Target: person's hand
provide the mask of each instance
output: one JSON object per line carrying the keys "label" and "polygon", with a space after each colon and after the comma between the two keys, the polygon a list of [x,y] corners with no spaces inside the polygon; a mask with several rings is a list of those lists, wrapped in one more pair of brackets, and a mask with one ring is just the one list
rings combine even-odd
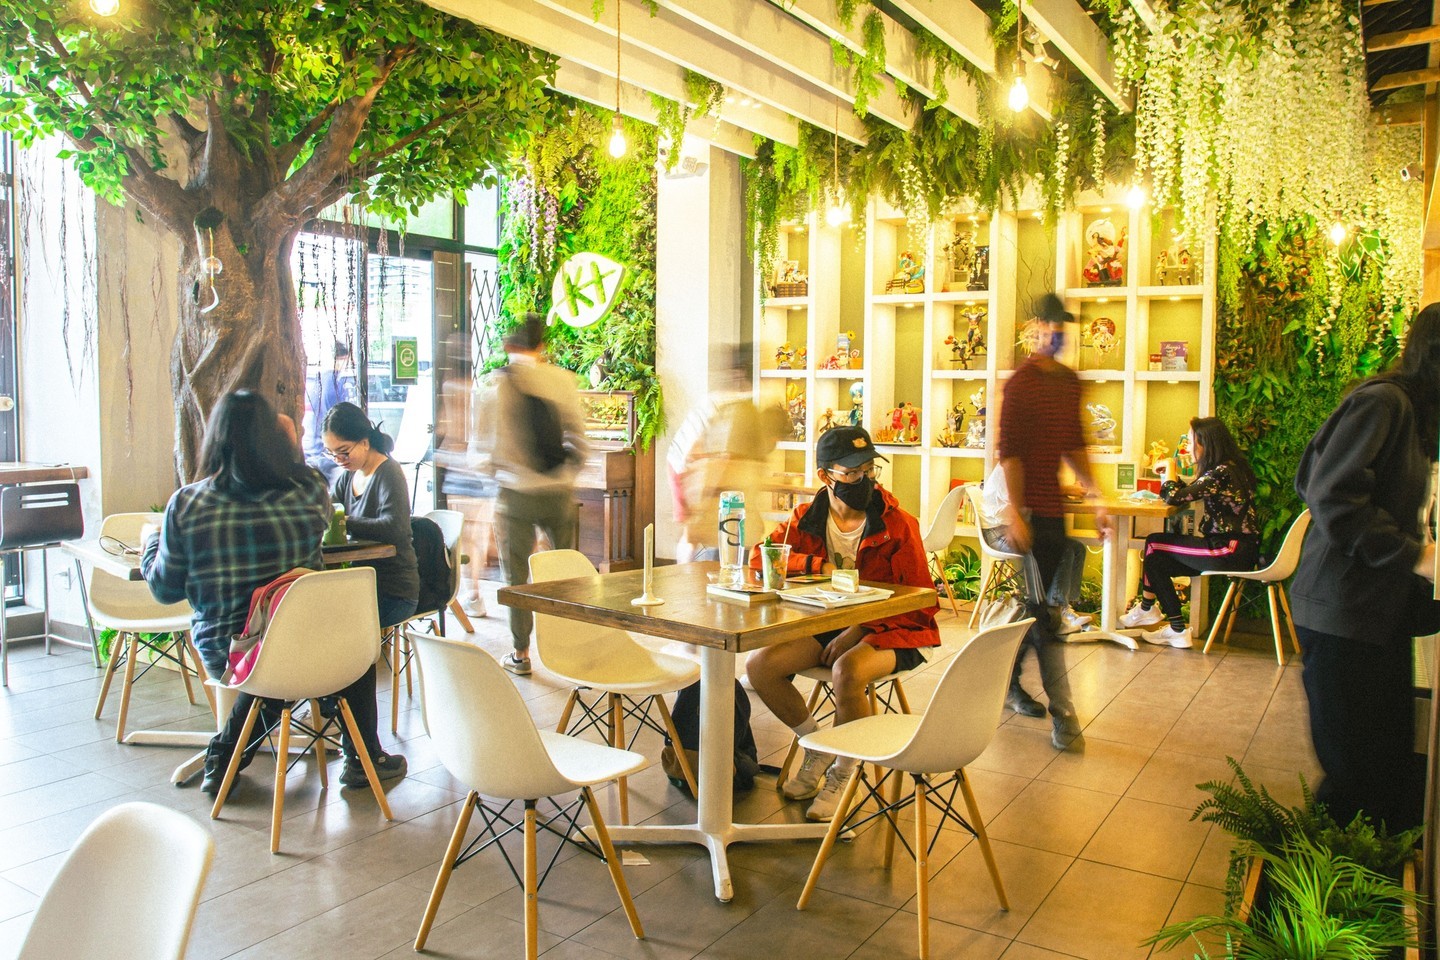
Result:
{"label": "person's hand", "polygon": [[820,657],[820,661],[822,665],[833,667],[837,660],[861,641],[861,634],[855,630],[853,637],[851,630],[846,630],[828,642],[822,650]]}
{"label": "person's hand", "polygon": [[1108,541],[1114,534],[1114,520],[1105,510],[1099,509],[1094,515],[1095,523],[1098,536],[1103,541]]}
{"label": "person's hand", "polygon": [[1016,553],[1024,554],[1029,552],[1032,544],[1032,535],[1030,525],[1013,505],[1007,507],[1002,516],[1002,522],[1005,528],[1005,534],[1008,545]]}
{"label": "person's hand", "polygon": [[161,528],[159,524],[151,523],[148,522],[142,525],[140,532],[140,545],[143,547],[151,538],[156,537],[160,534]]}
{"label": "person's hand", "polygon": [[1430,542],[1424,546],[1413,570],[1429,581],[1434,582],[1435,578],[1436,544]]}

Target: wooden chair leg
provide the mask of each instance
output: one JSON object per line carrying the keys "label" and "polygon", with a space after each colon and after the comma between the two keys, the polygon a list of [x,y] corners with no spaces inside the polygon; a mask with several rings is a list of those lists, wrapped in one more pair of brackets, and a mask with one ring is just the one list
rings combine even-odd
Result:
{"label": "wooden chair leg", "polygon": [[915,776],[915,821],[916,899],[918,934],[918,960],[929,960],[929,925],[928,855],[929,841],[926,816],[928,803],[926,782],[923,777]]}
{"label": "wooden chair leg", "polygon": [[680,767],[684,778],[693,796],[698,800],[699,795],[697,782],[694,773],[691,768],[688,755],[682,744],[663,696],[657,694],[653,699],[659,710],[665,729],[673,744],[677,763]]}
{"label": "wooden chair leg", "polygon": [[1229,583],[1226,592],[1206,640],[1202,653],[1208,654],[1220,631],[1226,624],[1231,605],[1234,600],[1238,581],[1231,579]]}
{"label": "wooden chair leg", "polygon": [[[328,774],[327,751],[324,735],[316,737],[312,746],[315,756],[318,773],[322,789],[328,789]],[[311,718],[311,725],[318,731],[323,733],[326,721],[321,712],[319,701],[312,698],[310,702]]]}
{"label": "wooden chair leg", "polygon": [[1237,593],[1233,604],[1231,608],[1229,620],[1226,627],[1222,641],[1228,648],[1231,634],[1238,619],[1238,612],[1241,606],[1245,589],[1245,581],[1237,581]]}
{"label": "wooden chair leg", "polygon": [[218,716],[218,710],[215,699],[215,695],[208,682],[210,678],[203,661],[194,645],[192,636],[188,632],[183,635],[183,643],[188,650],[195,667],[196,677],[209,705],[212,716]]}
{"label": "wooden chair leg", "polygon": [[176,658],[180,673],[186,692],[188,701],[192,705],[197,705],[191,680],[190,670],[186,661],[187,652],[185,643],[183,641],[183,634],[173,634],[171,643],[168,648]]}
{"label": "wooden chair leg", "polygon": [[843,791],[837,809],[824,838],[797,904],[797,910],[805,909],[816,885],[820,873],[849,814],[850,808],[861,778],[858,773],[850,777]]}
{"label": "wooden chair leg", "polygon": [[399,641],[404,650],[404,658],[403,667],[405,679],[407,699],[413,699],[414,695],[413,684],[413,645],[408,635],[402,629],[399,633]]}
{"label": "wooden chair leg", "polygon": [[284,809],[285,789],[289,759],[289,748],[291,709],[287,706],[282,709],[278,733],[278,737],[270,845],[271,854],[278,853]]}
{"label": "wooden chair leg", "polygon": [[1284,614],[1294,653],[1298,656],[1303,656],[1303,650],[1300,644],[1288,602],[1288,596],[1283,584],[1277,584],[1276,589]]}
{"label": "wooden chair leg", "polygon": [[373,762],[347,700],[341,696],[338,701],[344,723],[356,748],[356,753],[364,769],[380,810],[387,821],[392,821],[394,817],[374,767]]}
{"label": "wooden chair leg", "polygon": [[614,848],[597,803],[590,787],[585,787],[581,792],[590,814],[597,841],[600,846],[612,880],[634,936],[637,940],[644,939],[644,933],[626,881],[621,868],[621,861]]}
{"label": "wooden chair leg", "polygon": [[954,614],[957,619],[961,616],[958,606],[958,602],[951,584],[945,574],[941,553],[937,552],[933,556],[939,579],[948,598]]}
{"label": "wooden chair leg", "polygon": [[556,728],[556,732],[562,734],[566,733],[572,714],[575,705],[579,697],[580,692],[578,687],[571,690]]}
{"label": "wooden chair leg", "polygon": [[392,735],[398,735],[398,699],[401,650],[399,640],[399,631],[392,628],[386,631],[390,652],[389,661],[391,669],[391,719]]}
{"label": "wooden chair leg", "polygon": [[218,819],[220,813],[236,778],[246,746],[249,742],[261,705],[261,700],[257,698],[252,701],[241,730],[239,738],[235,746],[223,780],[211,810],[211,819]]}
{"label": "wooden chair leg", "polygon": [[471,790],[463,802],[456,826],[441,863],[414,945],[415,952],[423,950],[463,844],[475,806],[479,801],[478,792]]}
{"label": "wooden chair leg", "polygon": [[538,898],[535,801],[528,799],[525,803],[524,826],[524,854],[523,879],[524,895],[524,924],[526,960],[537,960],[538,952]]}
{"label": "wooden chair leg", "polygon": [[969,628],[973,629],[987,601],[987,596],[992,589],[995,580],[998,563],[992,561],[987,572],[982,577],[982,586],[977,595],[968,624]]}
{"label": "wooden chair leg", "polygon": [[135,674],[135,667],[138,656],[139,643],[137,634],[130,632],[127,636],[127,656],[117,723],[116,739],[117,743],[124,743],[125,729],[128,713],[131,690]]}
{"label": "wooden chair leg", "polygon": [[994,886],[1001,909],[1006,911],[1010,909],[1008,901],[993,853],[983,819],[980,813],[966,770],[959,770],[960,784],[974,830]]}
{"label": "wooden chair leg", "polygon": [[1276,584],[1267,584],[1266,588],[1268,605],[1272,629],[1272,633],[1278,665],[1284,666],[1285,659],[1276,593]]}
{"label": "wooden chair leg", "polygon": [[95,710],[94,719],[100,719],[114,675],[118,667],[122,649],[124,645],[124,634],[118,634],[112,639],[110,652]]}
{"label": "wooden chair leg", "polygon": [[[611,717],[611,745],[618,749],[625,749],[624,704],[623,695],[611,693],[610,697]],[[620,777],[616,780],[619,805],[619,819],[621,824],[629,825],[628,794],[628,777]]]}
{"label": "wooden chair leg", "polygon": [[912,713],[910,705],[902,683],[900,679],[898,678],[892,681],[894,691],[902,713],[907,715]]}
{"label": "wooden chair leg", "polygon": [[[781,790],[788,777],[788,773],[791,765],[799,751],[799,737],[792,737],[789,748],[776,778],[776,789]],[[815,682],[806,704],[807,714],[813,717],[816,707],[819,702],[824,686],[823,682]]]}
{"label": "wooden chair leg", "polygon": [[474,633],[474,627],[468,616],[462,608],[458,600],[452,599],[448,605],[449,612],[455,617],[457,622],[465,633]]}

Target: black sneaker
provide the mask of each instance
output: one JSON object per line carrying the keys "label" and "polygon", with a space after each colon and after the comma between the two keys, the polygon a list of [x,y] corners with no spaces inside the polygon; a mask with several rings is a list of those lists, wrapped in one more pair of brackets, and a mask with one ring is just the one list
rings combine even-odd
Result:
{"label": "black sneaker", "polygon": [[[377,775],[382,782],[404,777],[408,768],[404,755],[380,753],[371,758]],[[370,786],[364,766],[358,759],[346,758],[340,778],[342,786],[348,788],[361,788]]]}
{"label": "black sneaker", "polygon": [[1073,714],[1052,716],[1052,744],[1056,750],[1066,750],[1073,746],[1077,746],[1082,749],[1084,742],[1078,718]]}
{"label": "black sneaker", "polygon": [[1019,686],[1011,688],[1006,697],[1005,705],[1016,714],[1027,717],[1036,718],[1043,717],[1046,712],[1045,706],[1031,696]]}

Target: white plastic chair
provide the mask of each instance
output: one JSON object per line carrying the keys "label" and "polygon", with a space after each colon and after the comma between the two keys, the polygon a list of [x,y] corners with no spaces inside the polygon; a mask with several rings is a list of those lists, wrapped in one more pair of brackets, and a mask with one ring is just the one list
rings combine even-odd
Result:
{"label": "white plastic chair", "polygon": [[1008,587],[1013,589],[1020,575],[1019,566],[1023,559],[1023,554],[1003,551],[989,546],[983,531],[995,529],[984,525],[983,515],[982,489],[980,484],[967,484],[965,488],[970,499],[980,533],[979,540],[982,563],[982,586],[976,598],[968,626],[974,628],[985,606],[997,598]]}
{"label": "white plastic chair", "polygon": [[[858,771],[849,779],[796,907],[804,910],[835,841],[843,829],[855,829],[872,819],[884,818],[890,827],[886,843],[886,867],[891,864],[894,838],[900,831],[895,814],[913,803],[915,810],[914,848],[905,845],[916,861],[919,958],[928,958],[928,853],[932,842],[926,820],[931,803],[940,811],[939,830],[948,819],[977,838],[1002,910],[1010,909],[978,806],[964,768],[987,748],[1001,719],[1007,687],[1019,645],[1034,618],[982,630],[950,661],[923,715],[884,714],[860,719],[802,737],[802,747],[861,761]],[[851,822],[865,802],[852,803],[862,782],[881,809],[858,822]],[[890,771],[871,787],[865,772],[865,762]],[[957,786],[964,796],[969,822],[956,811],[953,801]],[[912,794],[900,797],[901,774],[909,774],[915,784]],[[890,799],[881,799],[885,781],[893,778]],[[946,775],[942,783],[931,783],[932,775]]]}
{"label": "white plastic chair", "polygon": [[[16,484],[0,487],[0,562],[7,556],[14,556],[23,573],[23,560],[25,552],[39,550],[42,562],[41,581],[42,593],[43,627],[41,633],[18,637],[9,637],[7,618],[0,614],[0,684],[8,688],[8,649],[10,643],[43,638],[45,653],[49,655],[52,641],[70,645],[84,645],[54,633],[51,626],[48,578],[48,548],[67,540],[76,540],[83,536],[84,526],[78,483],[64,483]],[[92,644],[91,649],[96,667],[100,666],[98,652]]]}
{"label": "white plastic chair", "polygon": [[[294,580],[274,611],[252,670],[242,682],[225,687],[217,681],[210,681],[234,694],[246,693],[254,697],[211,812],[211,818],[217,820],[232,787],[264,697],[285,702],[276,730],[278,737],[270,852],[279,851],[293,702],[332,696],[358,680],[378,660],[380,634],[373,568],[359,567],[306,574]],[[338,697],[339,710],[385,820],[394,819],[348,701]],[[314,746],[322,786],[328,785],[324,751],[325,734],[336,724],[336,718],[325,718],[312,708],[312,722],[321,724],[310,746]]]}
{"label": "white plastic chair", "polygon": [[460,511],[444,510],[433,510],[423,516],[439,526],[445,544],[451,576],[447,598],[437,609],[417,612],[404,623],[387,629],[382,639],[382,647],[387,654],[391,671],[391,734],[398,734],[398,697],[400,674],[404,672],[407,696],[414,696],[411,664],[413,652],[406,632],[412,624],[428,620],[442,637],[446,635],[445,614],[447,609],[454,613],[466,633],[473,633],[473,626],[456,601],[460,583],[461,551],[460,534],[463,527],[464,516]]}
{"label": "white plastic chair", "polygon": [[[100,720],[114,675],[123,663],[124,675],[116,732],[116,742],[124,742],[132,685],[137,678],[140,651],[146,649],[177,666],[191,704],[196,703],[191,680],[192,673],[199,679],[213,714],[215,705],[202,661],[189,636],[193,612],[188,603],[162,604],[155,600],[146,582],[125,580],[92,566],[81,578],[92,641],[96,626],[115,630],[94,715]],[[142,527],[146,524],[161,525],[164,514],[145,512],[114,514],[103,519],[99,536],[139,547]],[[155,663],[140,665],[138,676],[143,676]],[[146,635],[161,635],[152,640]]]}
{"label": "white plastic chair", "polygon": [[929,529],[922,539],[923,548],[932,567],[932,572],[942,584],[951,604],[954,615],[959,619],[958,603],[950,583],[944,572],[943,553],[954,538],[962,499],[965,495],[965,485],[953,487],[941,502]]}
{"label": "white plastic chair", "polygon": [[112,807],[93,821],[72,848],[45,893],[18,954],[19,960],[72,960],[84,957],[103,957],[118,960],[180,960],[184,956],[200,895],[213,859],[214,844],[207,831],[183,814],[155,804],[135,802]]}
{"label": "white plastic chair", "polygon": [[[909,671],[897,671],[878,678],[868,685],[866,691],[873,713],[894,712],[909,714],[911,710],[901,679]],[[833,672],[831,667],[820,665],[800,671],[798,676],[815,682],[805,707],[818,724],[834,716]],[[799,751],[799,737],[792,737],[790,747],[776,777],[776,789],[781,791],[788,777],[790,767]]]}
{"label": "white plastic chair", "polygon": [[[476,646],[411,630],[410,637],[419,654],[422,704],[426,725],[440,761],[451,774],[470,788],[439,870],[413,948],[423,950],[452,872],[460,863],[517,830],[524,833],[523,877],[515,876],[524,889],[526,957],[532,960],[537,954],[539,872],[536,846],[537,828],[545,829],[604,859],[635,938],[643,940],[644,934],[592,787],[640,771],[648,761],[641,755],[537,728],[517,690],[497,661]],[[573,837],[582,807],[589,813],[599,851]],[[464,844],[472,814],[478,807],[486,826],[468,846]],[[578,790],[581,797],[563,809],[550,798]],[[548,799],[557,812],[541,820],[537,808],[540,799]],[[516,801],[524,805],[523,821],[511,821],[507,812]],[[485,804],[481,795],[506,802],[498,810]]]}
{"label": "white plastic chair", "polygon": [[1295,630],[1284,585],[1297,569],[1305,536],[1311,521],[1310,511],[1306,508],[1292,523],[1274,560],[1266,567],[1253,571],[1205,571],[1197,575],[1229,578],[1229,585],[1202,652],[1208,654],[1223,625],[1225,629],[1222,642],[1227,645],[1237,617],[1245,582],[1264,583],[1267,595],[1277,662],[1284,666],[1285,656],[1277,601],[1284,613],[1292,646],[1297,655],[1302,652]]}
{"label": "white plastic chair", "polygon": [[[636,734],[646,726],[670,738],[692,796],[698,796],[696,780],[663,697],[698,681],[701,667],[693,660],[650,650],[619,629],[538,614],[535,618],[536,651],[541,662],[549,671],[573,687],[556,729],[560,733],[577,733],[594,727],[603,731],[612,747],[627,747],[625,722],[627,714],[637,720]],[[595,566],[581,553],[572,549],[536,552],[528,559],[532,583],[598,575]],[[629,824],[627,781],[619,779],[620,823]],[[577,703],[583,715],[572,728],[570,720]],[[652,705],[660,712],[661,724],[657,725],[649,716]],[[601,694],[589,703],[581,695],[584,689]]]}

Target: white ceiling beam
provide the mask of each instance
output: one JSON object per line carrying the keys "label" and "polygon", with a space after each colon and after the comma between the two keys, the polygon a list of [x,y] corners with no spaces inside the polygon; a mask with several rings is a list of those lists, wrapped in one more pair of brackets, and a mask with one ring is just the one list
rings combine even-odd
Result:
{"label": "white ceiling beam", "polygon": [[[776,67],[785,70],[832,95],[853,103],[856,99],[853,71],[839,66],[835,61],[830,43],[821,35],[769,3],[727,0],[658,0],[663,12],[668,11],[744,50],[768,60]],[[869,97],[866,106],[867,112],[901,129],[908,129],[914,120],[909,104],[901,99],[890,76],[877,76],[880,89]]]}
{"label": "white ceiling beam", "polygon": [[[624,40],[721,83],[731,93],[749,96],[827,131],[836,126],[836,97],[777,68],[770,59],[736,47],[694,23],[662,10],[652,17],[643,0],[606,0],[605,16],[599,24],[593,23],[592,0],[538,0],[539,4],[605,31],[612,39],[615,33],[614,16],[616,4],[621,5]],[[867,140],[864,124],[848,110],[839,110],[839,135],[851,142],[863,144]],[[429,0],[464,9],[485,7],[494,0]]]}
{"label": "white ceiling beam", "polygon": [[986,13],[969,0],[891,0],[896,9],[908,16],[987,74],[994,76],[997,70],[990,34],[991,21]]}
{"label": "white ceiling beam", "polygon": [[[456,15],[473,19],[483,26],[613,78],[615,67],[615,48],[613,36],[525,0],[492,0],[486,3],[465,5],[465,10],[453,9],[462,5],[438,0],[433,5]],[[648,51],[622,43],[621,80],[684,105],[687,97],[683,68]],[[790,146],[798,144],[798,130],[792,117],[771,107],[762,105],[756,108],[737,108],[725,111],[724,119],[741,128]]]}
{"label": "white ceiling beam", "polygon": [[1153,6],[1149,0],[1130,0],[1131,5],[1138,17],[1152,33],[1158,29],[1159,22]]}
{"label": "white ceiling beam", "polygon": [[1025,18],[1035,25],[1091,82],[1116,108],[1128,112],[1134,108],[1130,98],[1120,93],[1107,39],[1076,0],[1024,0],[1022,7]]}
{"label": "white ceiling beam", "polygon": [[[876,11],[884,26],[885,67],[889,74],[929,98],[934,99],[936,95],[933,79],[934,65],[921,59],[915,35],[886,14]],[[833,40],[837,40],[853,52],[864,54],[864,42],[859,19],[847,29],[836,14],[834,0],[769,0],[782,10]],[[976,91],[968,76],[961,73],[946,78],[947,98],[942,104],[949,112],[978,126],[979,118]]]}
{"label": "white ceiling beam", "polygon": [[[614,76],[609,76],[562,58],[558,66],[554,89],[571,96],[607,109],[613,109],[615,104]],[[704,123],[696,124],[694,130],[687,128],[687,136],[695,136],[731,153],[750,158],[756,155],[753,136],[723,121],[716,130],[712,124]],[[621,84],[621,114],[653,125],[657,125],[657,113],[648,92],[627,84]]]}

